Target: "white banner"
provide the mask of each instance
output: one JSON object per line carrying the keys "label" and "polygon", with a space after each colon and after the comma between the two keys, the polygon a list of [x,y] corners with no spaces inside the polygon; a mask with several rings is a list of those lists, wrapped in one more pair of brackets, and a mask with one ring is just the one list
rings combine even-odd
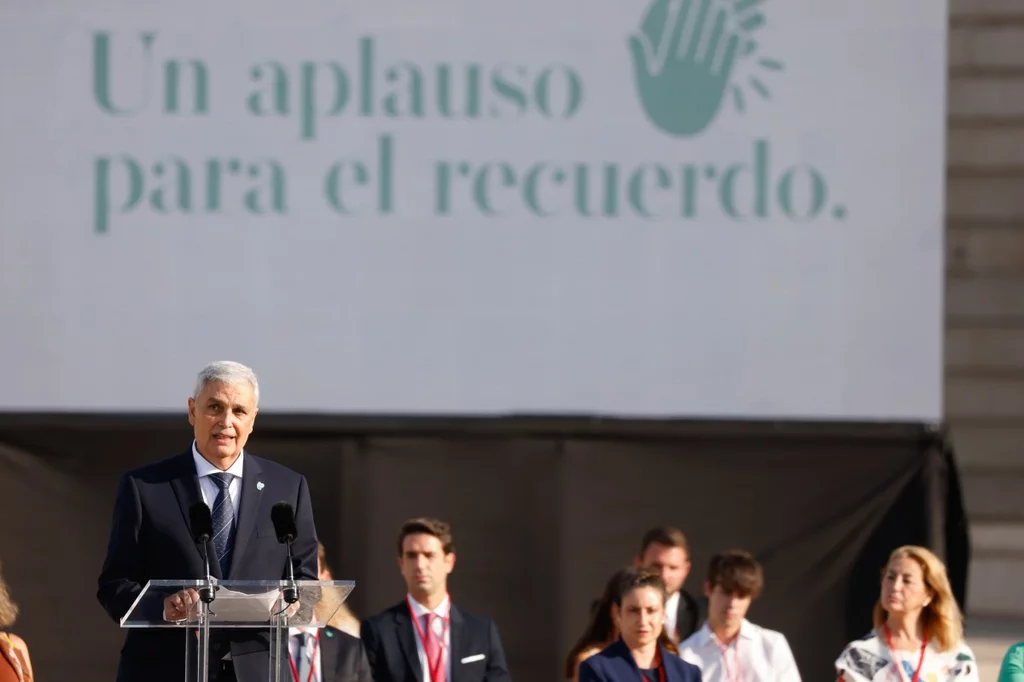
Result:
{"label": "white banner", "polygon": [[0,161],[0,410],[182,410],[198,368],[212,359],[239,359],[261,375],[264,410],[379,413],[585,413],[643,416],[937,420],[941,413],[946,3],[934,0],[823,2],[816,0],[518,0],[509,3],[405,0],[144,3],[122,0],[15,1],[0,12],[0,128],[4,153]]}

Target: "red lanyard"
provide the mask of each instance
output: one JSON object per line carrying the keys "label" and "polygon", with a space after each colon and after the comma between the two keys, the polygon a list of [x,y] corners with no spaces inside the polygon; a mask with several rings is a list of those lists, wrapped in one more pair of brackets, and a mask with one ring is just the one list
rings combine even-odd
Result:
{"label": "red lanyard", "polygon": [[[901,682],[904,678],[901,663],[897,658],[896,652],[894,648],[890,631],[886,623],[883,625],[891,658],[893,659],[893,663],[897,670]],[[919,676],[922,669],[928,640],[927,631],[925,631],[922,642],[919,660],[917,667],[913,675],[912,682],[918,682]]]}
{"label": "red lanyard", "polygon": [[[315,669],[320,640],[320,629],[318,628],[315,638],[315,642],[311,658],[310,670],[306,682],[312,682],[315,678]],[[289,655],[289,661],[291,669],[295,682],[302,682],[299,678],[299,673],[294,658]],[[304,646],[299,648],[298,653],[299,656],[304,655]]]}
{"label": "red lanyard", "polygon": [[[666,678],[665,667],[661,655],[660,649],[656,650],[655,665],[658,671],[659,682],[666,682]],[[641,682],[646,682],[646,677],[640,672]]]}
{"label": "red lanyard", "polygon": [[[439,653],[435,662],[430,662],[429,650],[427,644],[427,639],[426,634],[420,624],[412,605],[411,598],[407,597],[407,604],[414,627],[423,647],[424,652],[427,658],[427,664],[432,682],[439,682],[441,669],[444,664],[445,642],[445,637],[449,625],[451,608],[451,602],[449,598],[447,613],[443,618],[443,628],[439,638]],[[428,618],[428,627],[432,627],[430,620]]]}
{"label": "red lanyard", "polygon": [[736,664],[735,669],[735,676],[729,664],[728,654],[729,646],[718,643],[722,655],[723,665],[726,675],[731,682],[742,682],[742,678],[739,657],[739,635],[737,634],[735,641],[736,643],[734,659]]}

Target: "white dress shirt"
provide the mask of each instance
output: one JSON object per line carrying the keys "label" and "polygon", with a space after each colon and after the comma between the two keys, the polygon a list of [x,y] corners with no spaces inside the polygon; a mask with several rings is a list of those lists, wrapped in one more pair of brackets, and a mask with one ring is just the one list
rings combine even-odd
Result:
{"label": "white dress shirt", "polygon": [[[210,479],[210,475],[221,471],[202,456],[198,451],[195,440],[193,442],[192,451],[203,500],[212,511],[216,502],[220,489],[216,483]],[[228,491],[231,499],[236,525],[238,520],[244,461],[244,450],[236,459],[230,468],[225,473],[233,475]]]}
{"label": "white dress shirt", "polygon": [[665,608],[665,615],[664,628],[669,637],[674,639],[678,636],[677,629],[678,608],[681,594],[677,591],[668,598]]}
{"label": "white dress shirt", "polygon": [[[316,638],[321,629],[313,627],[289,627],[289,641],[288,650],[292,660],[296,666],[296,670],[300,670],[299,662],[300,658],[297,654],[306,659],[311,659],[313,676],[312,677],[313,682],[322,682],[320,649]],[[297,652],[297,640],[292,638],[301,633],[309,634],[302,652]],[[299,682],[308,682],[305,678]]]}
{"label": "white dress shirt", "polygon": [[802,682],[792,652],[784,635],[755,625],[744,619],[741,624],[739,635],[729,645],[724,652],[719,641],[706,623],[696,632],[680,644],[680,658],[698,666],[702,672],[702,682]]}
{"label": "white dress shirt", "polygon": [[[202,456],[198,451],[195,439],[192,445],[194,464],[199,480],[200,490],[204,503],[212,510],[221,489],[210,479],[210,475],[221,471]],[[232,474],[233,478],[229,484],[229,495],[231,499],[236,525],[238,521],[240,495],[241,493],[244,453],[243,451],[226,473]],[[165,620],[171,620],[165,609],[164,616]]]}
{"label": "white dress shirt", "polygon": [[[203,457],[198,451],[195,439],[192,445],[192,453],[197,474],[199,479],[200,491],[204,502],[212,511],[220,493],[220,487],[210,478],[211,474],[218,473],[222,471]],[[232,475],[228,490],[231,501],[235,524],[237,525],[240,505],[244,459],[244,450],[239,455],[229,469],[225,472]],[[231,655],[229,651],[224,657],[224,660],[231,660]]]}
{"label": "white dress shirt", "polygon": [[[451,682],[451,672],[452,662],[450,652],[450,628],[449,611],[450,602],[448,594],[432,612],[414,599],[411,595],[407,595],[407,602],[411,604],[414,615],[418,619],[420,630],[423,628],[423,617],[429,613],[437,614],[441,619],[433,619],[433,627],[436,634],[440,637],[443,628],[444,636],[442,650],[442,654],[446,671],[445,680]],[[431,682],[432,678],[430,673],[428,660],[424,645],[416,629],[416,625],[412,625],[418,654],[423,673],[422,682]],[[428,633],[423,630],[424,636]]]}

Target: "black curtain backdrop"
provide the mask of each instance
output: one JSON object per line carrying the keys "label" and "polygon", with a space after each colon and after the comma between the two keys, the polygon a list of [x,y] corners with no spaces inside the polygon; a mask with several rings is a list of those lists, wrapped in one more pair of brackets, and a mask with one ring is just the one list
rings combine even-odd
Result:
{"label": "black curtain backdrop", "polygon": [[[552,682],[560,678],[563,656],[584,627],[589,606],[612,571],[632,560],[644,530],[658,524],[678,525],[689,535],[693,568],[684,588],[699,594],[709,556],[721,549],[743,548],[755,553],[766,569],[766,588],[748,618],[787,635],[804,679],[833,679],[832,664],[846,642],[868,631],[881,568],[892,548],[909,543],[930,546],[946,558],[958,599],[964,604],[969,547],[957,473],[941,432],[915,425],[723,422],[641,422],[576,419],[435,419],[343,418],[260,415],[247,450],[282,463],[308,476],[318,530],[337,578],[357,581],[349,604],[360,618],[400,601],[405,590],[396,566],[396,532],[403,518],[432,514],[453,523],[458,561],[449,587],[458,605],[497,620],[515,681]],[[185,417],[0,414],[0,510],[3,571],[23,612],[13,630],[28,640],[39,680],[111,681],[124,634],[102,611],[95,598],[96,580],[106,547],[116,481],[123,470],[182,452],[192,441]]]}

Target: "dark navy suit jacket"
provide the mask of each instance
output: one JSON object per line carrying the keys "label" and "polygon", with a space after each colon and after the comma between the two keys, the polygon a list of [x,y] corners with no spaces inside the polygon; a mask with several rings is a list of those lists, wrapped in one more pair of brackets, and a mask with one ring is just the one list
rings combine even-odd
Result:
{"label": "dark navy suit jacket", "polygon": [[[629,650],[620,638],[599,653],[583,661],[579,670],[579,682],[640,682],[643,678]],[[698,667],[661,648],[660,652],[665,668],[666,682],[701,682],[701,672]]]}
{"label": "dark navy suit jacket", "polygon": [[[124,473],[118,487],[107,553],[98,581],[98,599],[111,618],[119,623],[149,580],[194,580],[206,578],[201,544],[193,541],[189,523],[189,507],[203,500],[191,449],[179,455]],[[287,547],[277,541],[270,513],[272,505],[283,500],[295,507],[298,536],[293,545],[295,579],[317,580],[317,541],[306,478],[276,463],[244,453],[243,476],[232,557],[227,576],[222,576],[213,542],[207,543],[211,573],[217,578],[233,580],[280,580],[287,577]],[[185,629],[129,629],[121,652],[117,680],[121,682],[179,682],[185,671]],[[253,629],[230,630],[211,630],[210,662],[219,662],[230,650],[239,682],[266,680],[269,663],[269,632]]]}
{"label": "dark navy suit jacket", "polygon": [[[361,634],[375,682],[431,682],[424,677],[416,643],[416,635],[407,603],[403,602],[363,621],[361,625]],[[448,682],[511,682],[504,651],[496,625],[489,619],[465,612],[452,605],[450,614],[451,676]]]}
{"label": "dark navy suit jacket", "polygon": [[330,626],[325,626],[321,632],[320,643],[320,663],[323,682],[374,682],[363,642],[358,638]]}

